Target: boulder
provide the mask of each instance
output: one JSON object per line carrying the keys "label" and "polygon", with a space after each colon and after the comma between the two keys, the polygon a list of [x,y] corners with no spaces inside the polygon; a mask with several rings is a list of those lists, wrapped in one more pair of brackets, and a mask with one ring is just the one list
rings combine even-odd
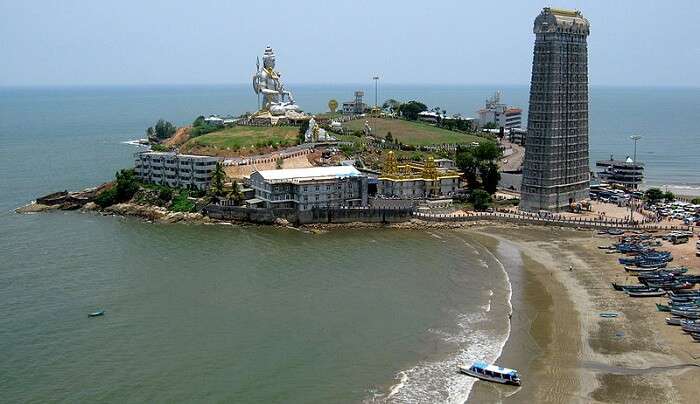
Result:
{"label": "boulder", "polygon": [[280,226],[289,226],[289,221],[283,218],[276,218],[274,222],[275,225]]}

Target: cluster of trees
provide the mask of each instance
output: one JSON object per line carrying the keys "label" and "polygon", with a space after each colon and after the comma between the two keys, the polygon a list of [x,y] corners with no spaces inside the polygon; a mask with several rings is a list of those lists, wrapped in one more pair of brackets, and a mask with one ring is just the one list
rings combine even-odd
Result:
{"label": "cluster of trees", "polygon": [[190,137],[194,138],[220,129],[220,128],[214,125],[210,125],[205,121],[205,117],[200,115],[193,121],[192,128],[190,132]]}
{"label": "cluster of trees", "polygon": [[146,135],[148,139],[154,139],[159,140],[166,139],[174,135],[177,129],[177,127],[170,122],[162,119],[159,119],[154,126],[152,126],[146,129]]}
{"label": "cluster of trees", "polygon": [[238,184],[235,180],[232,183],[230,190],[225,188],[225,183],[226,175],[221,164],[217,163],[212,175],[211,184],[209,192],[210,195],[219,198],[226,198],[233,201],[237,204],[241,204],[243,200],[243,195]]}
{"label": "cluster of trees", "polygon": [[442,127],[449,130],[455,130],[465,132],[473,132],[474,128],[472,125],[472,121],[465,119],[458,119],[462,116],[456,115],[457,119],[441,120],[438,124],[438,126]]}
{"label": "cluster of trees", "polygon": [[496,143],[488,141],[480,143],[477,147],[460,147],[456,153],[456,164],[464,174],[468,187],[471,191],[470,201],[474,204],[475,209],[482,210],[486,208],[491,201],[491,195],[495,193],[499,182],[501,178],[498,165],[498,161],[502,158],[502,151]]}
{"label": "cluster of trees", "polygon": [[413,121],[418,119],[418,114],[428,110],[427,106],[421,102],[413,100],[406,103],[400,104],[398,110],[401,116],[408,120],[413,120]]}
{"label": "cluster of trees", "polygon": [[[646,201],[653,204],[662,201],[662,200],[671,201],[675,200],[675,195],[670,191],[665,192],[658,188],[650,188],[644,192],[644,197]],[[697,202],[692,202],[695,203]]]}
{"label": "cluster of trees", "polygon": [[98,205],[103,208],[110,206],[117,203],[121,203],[130,200],[139,189],[139,182],[133,169],[124,169],[116,173],[116,180],[112,187],[103,191],[96,197],[95,202]]}
{"label": "cluster of trees", "polygon": [[[413,100],[406,103],[403,103],[394,99],[389,99],[382,104],[382,108],[402,117],[408,120],[417,120],[419,113],[429,110],[427,106],[422,102]],[[445,128],[449,130],[457,130],[466,132],[470,132],[474,130],[471,124],[471,121],[464,119],[450,119],[448,120],[438,119],[437,126]],[[441,116],[447,115],[447,111],[437,106],[430,110]],[[458,113],[455,118],[462,118]]]}
{"label": "cluster of trees", "polygon": [[418,101],[413,100],[403,103],[394,99],[390,99],[385,101],[381,108],[388,110],[393,113],[401,116],[408,120],[417,120],[419,113],[428,110],[427,106],[423,103]]}

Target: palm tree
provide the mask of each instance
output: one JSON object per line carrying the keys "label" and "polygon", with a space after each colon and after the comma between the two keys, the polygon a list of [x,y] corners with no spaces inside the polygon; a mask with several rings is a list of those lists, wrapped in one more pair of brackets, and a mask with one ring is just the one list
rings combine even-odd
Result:
{"label": "palm tree", "polygon": [[224,181],[226,175],[220,163],[218,161],[214,170],[212,173],[211,184],[211,193],[215,196],[219,197],[223,195]]}
{"label": "palm tree", "polygon": [[238,186],[237,181],[234,180],[232,184],[232,188],[228,195],[228,199],[233,200],[237,206],[238,205],[239,205],[243,198]]}

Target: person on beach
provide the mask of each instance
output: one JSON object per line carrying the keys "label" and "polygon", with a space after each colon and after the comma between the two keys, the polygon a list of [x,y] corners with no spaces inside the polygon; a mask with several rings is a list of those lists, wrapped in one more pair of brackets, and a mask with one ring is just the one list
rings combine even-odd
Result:
{"label": "person on beach", "polygon": [[573,266],[571,265],[570,264],[569,271],[573,271]]}

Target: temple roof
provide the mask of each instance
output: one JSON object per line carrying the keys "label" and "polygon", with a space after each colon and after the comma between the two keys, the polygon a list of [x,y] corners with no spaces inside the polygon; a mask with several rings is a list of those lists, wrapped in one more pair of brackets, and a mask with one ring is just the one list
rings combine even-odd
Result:
{"label": "temple roof", "polygon": [[568,32],[588,35],[590,26],[589,22],[579,10],[570,10],[545,7],[535,20],[533,29],[534,33],[563,32]]}

